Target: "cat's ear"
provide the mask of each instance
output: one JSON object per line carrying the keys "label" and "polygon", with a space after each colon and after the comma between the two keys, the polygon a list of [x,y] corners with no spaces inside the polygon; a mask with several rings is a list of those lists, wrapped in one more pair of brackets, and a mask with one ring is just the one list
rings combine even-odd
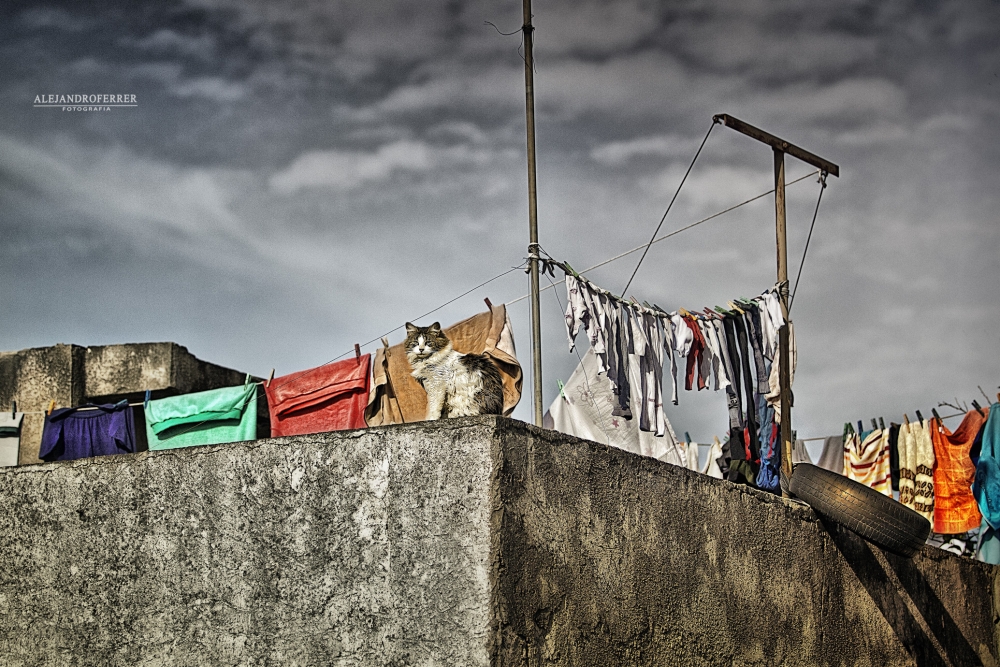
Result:
{"label": "cat's ear", "polygon": [[406,324],[405,322],[405,327],[408,334],[410,334],[414,333],[417,329],[417,327],[411,323],[407,322]]}
{"label": "cat's ear", "polygon": [[435,322],[428,328],[430,332],[438,333],[441,331],[441,327],[439,322]]}

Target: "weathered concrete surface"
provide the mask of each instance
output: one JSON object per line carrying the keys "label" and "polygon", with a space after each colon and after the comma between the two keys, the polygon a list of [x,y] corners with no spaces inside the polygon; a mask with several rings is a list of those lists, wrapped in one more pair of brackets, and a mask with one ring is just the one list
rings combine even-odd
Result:
{"label": "weathered concrete surface", "polygon": [[996,665],[998,652],[994,628],[995,567],[927,548],[911,561],[886,553],[846,531],[828,531],[809,508],[673,466],[513,422],[499,432],[504,459],[498,486],[503,513],[498,532],[500,569],[498,611],[502,624],[496,648],[496,665],[946,665]]}
{"label": "weathered concrete surface", "polygon": [[[55,346],[0,353],[0,409],[9,409],[14,400],[20,411],[35,412],[46,410],[51,400],[55,400],[57,407],[71,407],[93,402],[139,401],[147,389],[157,398],[240,384],[246,379],[244,373],[199,360],[178,344],[166,342],[112,345],[87,347],[60,344]],[[19,461],[21,465],[40,462],[38,454],[45,417],[40,414],[26,414],[23,422]],[[266,402],[261,417],[263,434],[269,433]],[[142,425],[143,416],[140,408],[136,415],[136,424]],[[139,427],[136,435],[145,444],[145,432]]]}
{"label": "weathered concrete surface", "polygon": [[469,425],[408,426],[129,455],[16,468],[0,474],[0,563],[0,662],[5,665],[184,666],[215,665],[489,665],[490,595],[490,478],[494,421]]}
{"label": "weathered concrete surface", "polygon": [[996,568],[929,549],[909,562],[884,553],[846,532],[829,532],[808,508],[665,464],[505,419],[483,417],[15,468],[0,473],[0,662],[4,665],[375,665],[491,665],[499,667],[551,665],[997,665],[995,616]]}

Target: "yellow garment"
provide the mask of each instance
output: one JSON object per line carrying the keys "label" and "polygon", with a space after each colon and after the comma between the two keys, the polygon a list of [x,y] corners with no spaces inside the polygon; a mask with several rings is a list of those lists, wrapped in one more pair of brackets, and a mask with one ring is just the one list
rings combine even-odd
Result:
{"label": "yellow garment", "polygon": [[[426,417],[426,392],[412,376],[412,369],[406,357],[404,347],[402,343],[391,347],[380,348],[375,355],[369,401],[365,413],[366,424],[373,426],[421,421]],[[455,350],[462,353],[485,354],[494,362],[500,372],[503,383],[504,403],[504,415],[509,416],[519,401],[522,387],[522,371],[515,354],[512,330],[505,306],[499,305],[444,329]]]}

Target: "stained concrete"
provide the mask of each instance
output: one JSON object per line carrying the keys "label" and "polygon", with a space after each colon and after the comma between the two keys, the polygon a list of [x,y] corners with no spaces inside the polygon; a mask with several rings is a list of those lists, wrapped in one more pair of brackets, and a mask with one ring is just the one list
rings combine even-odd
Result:
{"label": "stained concrete", "polygon": [[[90,402],[99,403],[116,402],[120,400],[139,401],[149,389],[154,399],[186,393],[242,384],[247,374],[200,360],[175,342],[108,345],[86,347],[65,344],[0,353],[0,409],[10,410],[12,401],[16,401],[18,410],[27,412],[22,427],[19,461],[21,465],[40,462],[38,455],[44,422],[43,412],[53,399],[58,407],[76,407]],[[265,401],[258,432],[270,433]],[[145,433],[140,428],[137,433],[141,449],[145,448]],[[136,412],[136,424],[142,424],[144,418],[140,407]]]}
{"label": "stained concrete", "polygon": [[805,507],[662,463],[495,416],[29,466],[0,472],[0,652],[4,665],[470,665],[997,665],[994,607],[997,568],[927,548],[908,562],[824,523]]}

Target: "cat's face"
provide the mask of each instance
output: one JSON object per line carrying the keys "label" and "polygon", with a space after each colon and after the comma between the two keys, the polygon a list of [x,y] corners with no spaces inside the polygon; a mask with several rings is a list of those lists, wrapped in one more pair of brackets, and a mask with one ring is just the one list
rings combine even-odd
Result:
{"label": "cat's face", "polygon": [[419,327],[406,322],[407,337],[405,343],[407,354],[419,359],[424,359],[445,348],[451,342],[442,331],[439,323],[436,322],[428,327]]}

